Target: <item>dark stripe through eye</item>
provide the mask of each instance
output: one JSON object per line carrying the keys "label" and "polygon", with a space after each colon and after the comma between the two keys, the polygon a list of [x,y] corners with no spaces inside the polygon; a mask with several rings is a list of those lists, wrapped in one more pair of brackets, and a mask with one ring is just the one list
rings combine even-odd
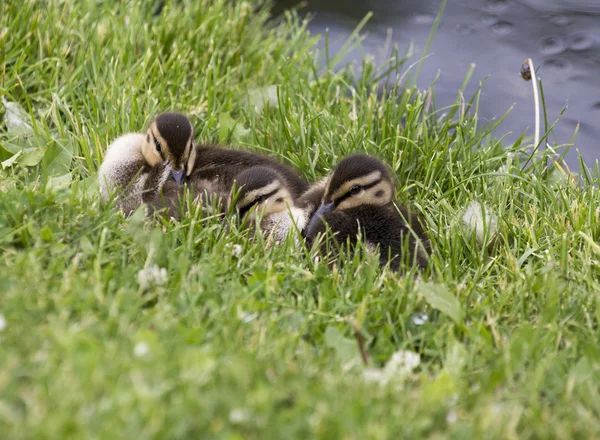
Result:
{"label": "dark stripe through eye", "polygon": [[359,193],[362,189],[362,186],[356,184],[351,187],[349,191],[350,194],[355,194]]}
{"label": "dark stripe through eye", "polygon": [[369,184],[361,186],[357,185],[353,185],[348,192],[338,199],[334,201],[335,206],[337,206],[345,200],[357,194],[360,190],[361,189],[365,190],[375,186],[380,183],[383,179],[379,179]]}
{"label": "dark stripe through eye", "polygon": [[279,191],[279,188],[278,188],[267,194],[259,196],[252,201],[251,203],[239,209],[239,213],[240,219],[244,217],[249,211],[252,207],[258,204],[272,196],[277,192]]}
{"label": "dark stripe through eye", "polygon": [[159,143],[158,139],[154,138],[154,142],[155,144],[156,150],[160,155],[163,160],[166,160],[162,150],[160,142]]}

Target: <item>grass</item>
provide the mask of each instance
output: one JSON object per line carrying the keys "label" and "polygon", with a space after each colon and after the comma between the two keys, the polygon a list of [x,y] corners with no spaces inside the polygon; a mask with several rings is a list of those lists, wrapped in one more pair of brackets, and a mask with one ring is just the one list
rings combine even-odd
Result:
{"label": "grass", "polygon": [[[455,107],[438,109],[433,91],[384,85],[384,73],[366,59],[362,65],[322,69],[315,39],[295,15],[269,22],[268,8],[248,2],[202,1],[167,2],[159,14],[150,2],[26,1],[0,5],[0,94],[5,102],[0,130],[0,329],[0,430],[5,438],[392,438],[406,437],[567,438],[600,436],[600,356],[599,339],[600,245],[598,172],[584,169],[580,183],[557,171],[545,172],[548,149],[528,160],[526,142],[503,146],[477,118],[477,94],[469,104],[459,93]],[[310,180],[325,176],[345,154],[361,151],[379,155],[394,169],[399,199],[424,213],[435,250],[430,269],[418,277],[413,269],[404,276],[377,269],[376,261],[361,256],[332,271],[290,242],[266,250],[261,240],[248,240],[249,232],[232,227],[226,235],[219,220],[193,215],[176,224],[147,221],[140,211],[128,219],[101,205],[94,184],[96,171],[108,142],[126,131],[142,130],[156,112],[174,108],[192,115],[198,140],[236,144],[275,156],[296,167]],[[482,242],[463,226],[461,217],[474,200],[497,217],[497,232],[488,230]],[[26,111],[32,127],[7,124],[15,111],[14,102]],[[392,75],[402,75],[407,67],[400,56],[386,64]]]}

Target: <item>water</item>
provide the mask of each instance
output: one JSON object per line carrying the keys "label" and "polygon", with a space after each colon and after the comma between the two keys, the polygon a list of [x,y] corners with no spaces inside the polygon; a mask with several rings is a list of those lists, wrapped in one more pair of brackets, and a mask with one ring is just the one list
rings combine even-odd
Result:
{"label": "water", "polygon": [[[499,117],[514,104],[514,109],[496,132],[497,137],[511,131],[508,141],[515,139],[526,130],[529,136],[533,135],[534,118],[531,82],[522,81],[519,74],[522,62],[529,57],[533,59],[543,83],[549,122],[556,120],[564,105],[569,106],[555,129],[556,139],[550,138],[553,143],[564,144],[570,141],[579,122],[579,131],[574,146],[567,156],[567,162],[573,171],[579,169],[576,150],[580,152],[587,165],[592,166],[600,156],[600,0],[448,0],[443,17],[418,81],[419,87],[427,87],[440,70],[439,80],[435,88],[438,107],[452,103],[471,63],[476,63],[476,69],[466,93],[467,98],[476,90],[478,83],[489,75],[481,95],[480,118],[484,121]],[[402,54],[412,39],[418,52],[422,53],[441,1],[435,0],[307,0],[301,12],[310,12],[314,17],[309,27],[312,33],[324,33],[328,28],[332,48],[338,48],[364,16],[371,10],[373,16],[363,31],[368,35],[363,46],[363,51],[381,60],[381,50],[391,31],[393,43],[397,44]],[[278,0],[276,8],[280,10],[298,2],[291,0]],[[361,55],[357,50],[352,56],[357,58]]]}

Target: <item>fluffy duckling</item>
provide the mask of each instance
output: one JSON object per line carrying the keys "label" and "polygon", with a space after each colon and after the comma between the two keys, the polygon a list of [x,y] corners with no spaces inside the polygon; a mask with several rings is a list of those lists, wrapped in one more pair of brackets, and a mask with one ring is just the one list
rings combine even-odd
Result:
{"label": "fluffy duckling", "polygon": [[328,227],[334,235],[335,242],[342,247],[348,240],[353,248],[360,233],[366,242],[367,249],[375,249],[379,246],[380,265],[385,266],[388,262],[393,270],[398,269],[403,256],[403,249],[410,251],[410,259],[423,269],[428,263],[429,242],[419,219],[404,207],[397,209],[393,202],[395,192],[392,176],[386,165],[376,158],[365,155],[354,155],[346,158],[340,162],[327,182],[322,203],[309,222],[305,234],[308,244],[312,245],[318,234],[324,234]]}
{"label": "fluffy duckling", "polygon": [[[158,213],[162,214],[166,213],[168,217],[173,218],[179,221],[185,212],[185,209],[182,210],[182,203],[184,192],[184,187],[175,181],[175,178],[171,172],[170,178],[168,177],[166,181],[162,182],[158,188],[154,184],[153,179],[148,179],[146,187],[142,194],[142,202],[146,205],[148,215]],[[159,166],[158,169],[165,166]]]}
{"label": "fluffy duckling", "polygon": [[107,201],[113,191],[118,190],[117,206],[126,214],[132,213],[146,197],[151,202],[160,198],[155,197],[171,176],[179,185],[192,169],[195,162],[195,150],[193,146],[193,127],[187,116],[177,113],[164,113],[157,116],[152,122],[145,133],[129,133],[118,138],[109,146],[99,170],[99,185],[102,198]]}
{"label": "fluffy duckling", "polygon": [[[255,166],[242,171],[235,179],[238,190],[237,198],[233,201],[236,214],[240,220],[245,219],[248,223],[256,221],[257,217],[261,217],[260,222],[260,229],[265,236],[278,242],[283,241],[293,229],[303,230],[306,225],[308,218],[305,211],[295,206],[294,194],[285,178],[271,167],[261,166]],[[232,190],[229,200],[230,206],[234,195]]]}
{"label": "fluffy duckling", "polygon": [[324,178],[312,184],[307,191],[306,191],[299,197],[295,201],[295,206],[303,211],[304,215],[307,219],[306,224],[312,218],[319,207],[325,194],[325,191],[329,178]]}
{"label": "fluffy duckling", "polygon": [[[276,173],[289,192],[293,200],[308,189],[309,185],[298,173],[289,167],[271,158],[250,152],[210,145],[200,145],[195,148],[195,160],[193,170],[185,180],[195,195],[195,200],[203,202],[214,197],[219,201],[223,202],[227,200],[236,178],[244,178],[243,172],[254,167],[261,167],[261,171],[252,172],[248,177],[261,176],[267,176],[266,169]],[[272,177],[272,172],[267,174]]]}

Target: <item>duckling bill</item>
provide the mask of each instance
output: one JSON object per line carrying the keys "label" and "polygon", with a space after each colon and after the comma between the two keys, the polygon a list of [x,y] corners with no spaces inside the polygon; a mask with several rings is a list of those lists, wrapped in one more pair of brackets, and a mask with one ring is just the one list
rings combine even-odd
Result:
{"label": "duckling bill", "polygon": [[316,238],[330,230],[338,248],[350,243],[351,249],[355,247],[360,235],[365,241],[368,249],[379,249],[379,260],[382,267],[389,263],[391,270],[398,270],[401,261],[407,257],[409,261],[422,268],[428,265],[429,242],[419,218],[403,206],[396,208],[393,202],[394,188],[392,176],[386,165],[376,158],[365,155],[357,155],[348,157],[341,161],[332,174],[326,184],[321,205],[315,212],[307,226],[305,234],[308,244],[312,245]]}

